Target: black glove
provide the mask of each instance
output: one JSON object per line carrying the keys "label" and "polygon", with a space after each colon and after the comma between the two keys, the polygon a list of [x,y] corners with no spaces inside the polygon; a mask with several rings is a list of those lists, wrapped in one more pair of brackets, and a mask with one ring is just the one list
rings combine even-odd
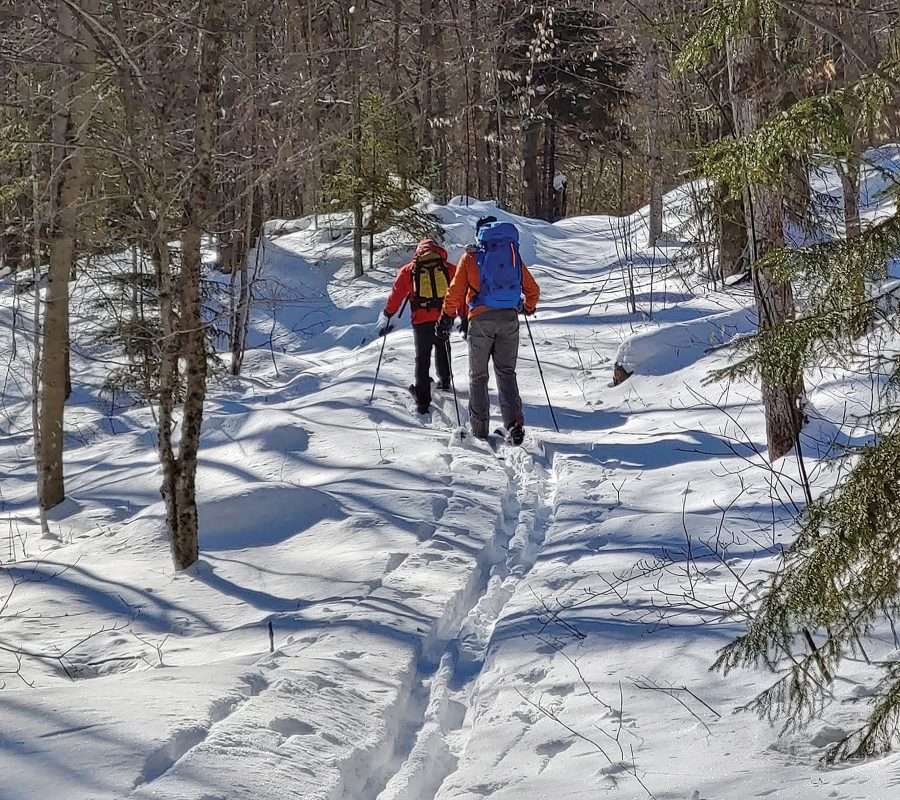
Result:
{"label": "black glove", "polygon": [[469,320],[468,316],[461,318],[458,329],[464,339],[467,338],[469,324]]}
{"label": "black glove", "polygon": [[453,318],[443,313],[440,319],[436,324],[435,331],[437,339],[448,340],[453,326]]}

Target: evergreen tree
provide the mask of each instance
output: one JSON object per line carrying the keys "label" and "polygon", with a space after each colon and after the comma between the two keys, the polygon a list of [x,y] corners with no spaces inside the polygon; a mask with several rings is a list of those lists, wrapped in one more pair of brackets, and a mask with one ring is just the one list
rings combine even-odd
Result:
{"label": "evergreen tree", "polygon": [[[864,641],[879,625],[893,626],[900,607],[900,531],[896,511],[900,485],[900,410],[895,389],[900,383],[900,362],[893,360],[886,375],[883,410],[869,444],[848,454],[848,469],[836,487],[810,502],[799,521],[799,532],[778,569],[754,601],[755,610],[747,631],[722,650],[715,666],[723,671],[763,663],[782,675],[749,705],[759,713],[771,716],[785,714],[790,724],[801,724],[817,716],[830,694],[830,684],[849,655],[864,653]],[[884,371],[878,355],[872,365],[865,353],[880,350],[871,339],[896,326],[896,309],[884,319],[878,296],[865,293],[865,287],[884,274],[886,262],[900,252],[900,217],[894,217],[848,236],[808,246],[770,248],[758,258],[755,269],[775,285],[789,287],[804,299],[799,314],[782,317],[742,343],[742,358],[714,378],[757,375],[769,386],[798,386],[806,369],[824,364]],[[866,71],[858,81],[826,94],[800,99],[732,138],[719,141],[706,151],[705,169],[738,197],[767,191],[780,191],[798,163],[822,162],[846,166],[853,157],[857,131],[872,130],[883,123],[897,99],[898,61],[885,60]],[[900,732],[900,661],[893,656],[879,663],[884,675],[865,723],[829,750],[828,759],[876,756],[896,746]],[[773,35],[781,23],[781,4],[753,3],[719,3],[711,10],[685,58],[745,37]]]}
{"label": "evergreen tree", "polygon": [[415,211],[418,168],[414,142],[404,118],[377,93],[370,93],[362,102],[360,134],[362,158],[358,174],[354,153],[354,143],[350,137],[345,137],[336,147],[337,155],[330,174],[326,176],[324,190],[328,207],[349,208],[356,196],[361,198],[364,210],[364,224],[369,234],[370,253],[373,245],[374,233],[396,226],[413,236],[425,236],[433,227],[433,222]]}

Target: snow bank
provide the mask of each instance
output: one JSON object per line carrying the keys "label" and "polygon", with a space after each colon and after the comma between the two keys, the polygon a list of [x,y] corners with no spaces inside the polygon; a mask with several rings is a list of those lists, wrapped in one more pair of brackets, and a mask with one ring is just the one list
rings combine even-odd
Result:
{"label": "snow bank", "polygon": [[650,325],[624,341],[616,352],[615,363],[632,374],[649,375],[669,375],[695,363],[709,350],[725,345],[739,336],[752,332],[756,325],[755,314],[745,307],[739,308],[668,325]]}

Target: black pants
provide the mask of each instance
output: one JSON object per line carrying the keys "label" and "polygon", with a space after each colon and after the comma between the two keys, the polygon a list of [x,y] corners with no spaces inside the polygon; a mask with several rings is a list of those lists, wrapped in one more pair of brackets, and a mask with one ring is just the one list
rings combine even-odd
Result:
{"label": "black pants", "polygon": [[434,321],[413,325],[415,348],[415,376],[416,402],[421,408],[429,405],[431,401],[431,386],[430,373],[432,349],[434,348],[437,373],[440,381],[449,381],[450,375],[449,350],[449,341],[442,341],[436,337]]}

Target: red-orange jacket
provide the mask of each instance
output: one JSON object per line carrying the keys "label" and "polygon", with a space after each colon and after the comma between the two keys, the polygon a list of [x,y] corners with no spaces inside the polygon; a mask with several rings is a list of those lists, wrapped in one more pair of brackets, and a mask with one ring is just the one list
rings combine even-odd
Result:
{"label": "red-orange jacket", "polygon": [[[386,315],[394,315],[399,311],[405,299],[412,299],[414,289],[413,282],[413,271],[415,267],[415,261],[411,261],[400,268],[396,276],[392,289],[385,306],[384,311]],[[413,308],[411,312],[411,318],[414,325],[425,323],[434,323],[439,320],[441,313],[441,308]],[[447,265],[449,278],[451,283],[456,273],[456,265],[447,262],[445,250],[443,254],[445,263]]]}

